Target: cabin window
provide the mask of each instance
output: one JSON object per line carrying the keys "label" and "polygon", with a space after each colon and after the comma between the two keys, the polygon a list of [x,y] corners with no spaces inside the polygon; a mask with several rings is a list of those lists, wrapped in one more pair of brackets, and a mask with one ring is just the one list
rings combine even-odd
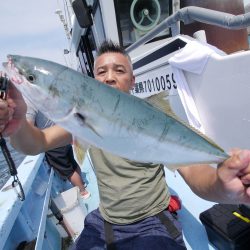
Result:
{"label": "cabin window", "polygon": [[94,20],[94,23],[98,23],[101,24],[94,27],[95,26],[93,26],[86,28],[84,33],[81,37],[79,45],[76,53],[79,59],[79,66],[78,70],[92,77],[94,77],[93,70],[94,63],[94,59],[96,55],[97,45],[104,40],[105,40],[104,29],[101,20],[102,20],[100,8],[99,1],[94,0],[90,0],[86,3],[91,6],[92,6],[92,16]]}
{"label": "cabin window", "polygon": [[[135,42],[151,30],[158,24],[172,14],[172,1],[168,0],[114,0],[116,13],[119,36],[120,42],[124,47],[128,47],[130,45]],[[170,35],[170,29],[165,29],[167,30],[160,34],[154,41]]]}
{"label": "cabin window", "polygon": [[81,37],[81,38],[77,54],[79,58],[80,66],[81,67],[80,71],[87,74],[92,77],[94,77],[93,70],[94,61],[94,57],[96,52],[96,46],[93,35],[92,31],[89,27],[85,35]]}

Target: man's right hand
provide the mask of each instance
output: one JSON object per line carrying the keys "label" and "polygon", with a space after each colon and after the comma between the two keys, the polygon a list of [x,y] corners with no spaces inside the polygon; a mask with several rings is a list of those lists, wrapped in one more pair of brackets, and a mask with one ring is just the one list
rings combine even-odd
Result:
{"label": "man's right hand", "polygon": [[11,82],[10,82],[8,87],[8,91],[7,100],[4,100],[0,99],[0,134],[1,132],[3,136],[9,136],[15,134],[21,126],[23,121],[25,120],[27,108],[26,104],[21,94]]}

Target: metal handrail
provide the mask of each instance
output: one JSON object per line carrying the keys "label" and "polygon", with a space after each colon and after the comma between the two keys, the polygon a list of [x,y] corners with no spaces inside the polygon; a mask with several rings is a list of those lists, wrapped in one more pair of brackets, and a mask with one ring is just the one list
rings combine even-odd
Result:
{"label": "metal handrail", "polygon": [[250,26],[250,12],[245,14],[235,15],[224,12],[198,7],[193,6],[189,6],[178,10],[178,11],[168,17],[148,33],[126,49],[127,53],[132,51],[148,41],[152,39],[157,35],[165,30],[165,29],[170,27],[172,32],[172,36],[178,35],[180,32],[178,24],[181,20],[185,24],[189,24],[193,22],[197,21],[208,24],[214,25],[228,29],[243,29]]}

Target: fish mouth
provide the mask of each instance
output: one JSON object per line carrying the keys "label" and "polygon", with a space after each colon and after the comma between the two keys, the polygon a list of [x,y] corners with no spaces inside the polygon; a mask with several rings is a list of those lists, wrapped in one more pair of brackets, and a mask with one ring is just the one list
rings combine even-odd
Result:
{"label": "fish mouth", "polygon": [[[41,96],[40,91],[37,86],[28,80],[27,79],[23,74],[21,69],[19,69],[15,62],[15,58],[12,57],[14,56],[8,55],[7,57],[8,61],[2,63],[5,72],[9,79],[11,83],[13,83],[26,99],[35,107],[37,107],[37,104],[33,97],[36,96],[36,99]],[[44,98],[42,103],[48,99]]]}
{"label": "fish mouth", "polygon": [[25,77],[23,76],[21,71],[16,67],[14,63],[11,55],[8,55],[7,57],[8,61],[7,62],[3,62],[2,64],[4,68],[5,72],[9,77],[10,80],[15,84],[21,84],[26,81]]}

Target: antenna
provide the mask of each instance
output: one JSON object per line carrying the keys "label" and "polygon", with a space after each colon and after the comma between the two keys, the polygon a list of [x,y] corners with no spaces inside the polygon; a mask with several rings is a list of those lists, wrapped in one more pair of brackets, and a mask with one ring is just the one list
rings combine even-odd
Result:
{"label": "antenna", "polygon": [[55,15],[56,14],[58,15],[60,20],[63,24],[66,35],[68,40],[70,40],[70,32],[68,26],[68,25],[65,20],[63,13],[62,15],[62,10],[58,9],[55,11]]}

